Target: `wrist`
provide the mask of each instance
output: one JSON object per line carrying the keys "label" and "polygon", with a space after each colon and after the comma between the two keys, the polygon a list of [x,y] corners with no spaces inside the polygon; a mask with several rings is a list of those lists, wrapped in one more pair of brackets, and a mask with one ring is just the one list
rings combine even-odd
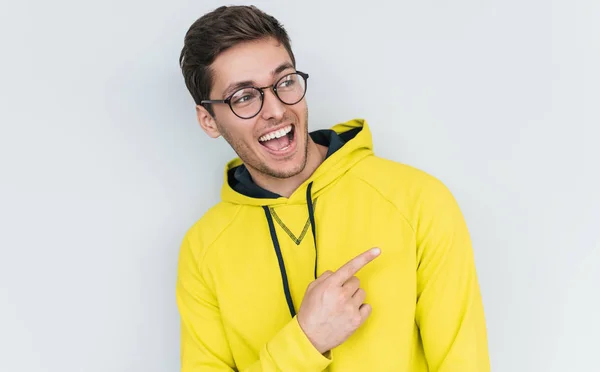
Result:
{"label": "wrist", "polygon": [[332,358],[329,358],[318,352],[306,336],[304,332],[299,325],[296,317],[289,322],[272,338],[263,347],[261,351],[261,358],[271,359],[282,371],[295,371],[320,372],[326,370],[328,366],[332,363]]}
{"label": "wrist", "polygon": [[306,327],[303,322],[301,317],[298,317],[298,323],[300,327],[300,328],[308,340],[319,353],[326,356],[329,355],[329,348],[319,342],[313,337],[312,332],[310,332],[310,328]]}

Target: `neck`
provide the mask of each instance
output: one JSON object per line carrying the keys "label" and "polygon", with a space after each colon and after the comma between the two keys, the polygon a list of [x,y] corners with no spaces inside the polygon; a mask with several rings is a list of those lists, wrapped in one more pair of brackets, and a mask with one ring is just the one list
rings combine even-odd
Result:
{"label": "neck", "polygon": [[266,175],[249,168],[248,169],[254,181],[258,186],[282,196],[289,198],[296,189],[312,175],[324,160],[327,152],[327,147],[316,144],[309,136],[306,165],[303,170],[303,171],[296,175],[285,179],[280,179]]}

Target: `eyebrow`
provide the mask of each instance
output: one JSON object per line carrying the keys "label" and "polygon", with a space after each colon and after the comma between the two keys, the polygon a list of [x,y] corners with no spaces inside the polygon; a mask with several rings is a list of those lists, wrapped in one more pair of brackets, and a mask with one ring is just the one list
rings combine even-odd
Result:
{"label": "eyebrow", "polygon": [[[235,91],[242,88],[256,85],[255,81],[249,80],[244,80],[246,81],[241,81],[233,83],[227,86],[223,93],[223,98],[225,98]],[[270,72],[273,77],[288,69],[292,69],[295,67],[289,62],[284,62]]]}

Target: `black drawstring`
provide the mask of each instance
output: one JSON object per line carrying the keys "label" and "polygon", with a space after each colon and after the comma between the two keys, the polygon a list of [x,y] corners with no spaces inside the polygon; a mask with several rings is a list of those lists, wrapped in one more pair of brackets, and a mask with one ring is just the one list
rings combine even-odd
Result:
{"label": "black drawstring", "polygon": [[316,230],[316,226],[314,218],[314,211],[312,199],[312,194],[311,192],[313,183],[312,182],[308,185],[306,194],[307,204],[310,222],[312,230],[315,250],[314,278],[317,279],[317,253]]}
{"label": "black drawstring", "polygon": [[[296,314],[296,312],[289,286],[285,265],[276,233],[275,227],[271,213],[268,206],[263,206],[268,223],[272,241],[278,261],[284,292],[290,313],[293,318]],[[311,192],[312,188],[312,181],[308,186],[306,195],[309,218],[312,230],[315,252],[314,277],[317,278],[317,257],[316,228],[314,214],[314,209]]]}
{"label": "black drawstring", "polygon": [[263,206],[269,226],[270,233],[273,244],[277,257],[280,269],[284,292],[291,316],[294,317],[296,313],[295,309],[289,288],[288,280],[284,262],[280,247],[276,233],[275,228],[271,214],[268,206]]}

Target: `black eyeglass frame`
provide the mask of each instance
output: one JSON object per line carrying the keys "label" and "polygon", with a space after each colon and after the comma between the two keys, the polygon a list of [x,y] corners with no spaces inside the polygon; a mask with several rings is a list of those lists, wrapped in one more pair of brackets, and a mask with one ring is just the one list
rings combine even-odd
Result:
{"label": "black eyeglass frame", "polygon": [[[294,105],[301,101],[305,97],[308,87],[308,82],[309,74],[299,71],[294,72],[290,73],[283,76],[279,79],[272,85],[263,87],[259,87],[249,86],[238,89],[226,98],[222,100],[203,100],[199,103],[204,106],[206,104],[228,104],[232,112],[238,117],[242,119],[250,119],[254,117],[260,113],[263,107],[264,103],[264,89],[272,89],[274,94],[281,103],[288,105]],[[258,90],[261,95],[261,102],[260,107],[255,114],[249,117],[244,117],[237,114],[233,108],[231,104],[231,99],[239,90],[244,89],[249,89],[249,88]],[[283,101],[279,96],[277,92],[277,86],[282,80],[291,75],[300,75],[304,80],[304,91],[302,95],[296,102],[292,103],[288,103]]]}

